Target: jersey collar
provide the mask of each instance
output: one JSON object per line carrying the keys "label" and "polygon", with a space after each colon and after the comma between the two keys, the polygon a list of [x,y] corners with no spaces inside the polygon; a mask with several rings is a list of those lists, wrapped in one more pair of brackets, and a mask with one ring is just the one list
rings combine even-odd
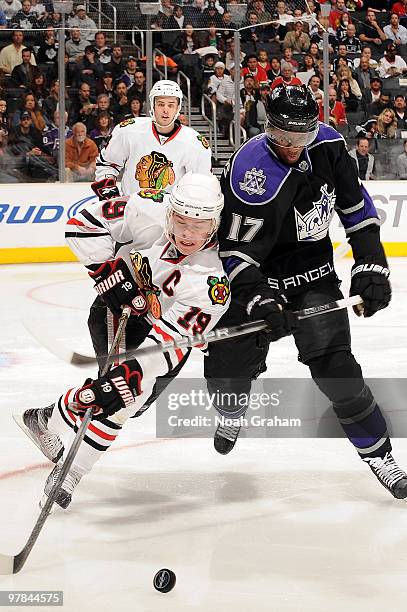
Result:
{"label": "jersey collar", "polygon": [[155,125],[154,121],[152,121],[152,131],[154,136],[161,146],[163,146],[170,141],[175,138],[176,135],[178,134],[182,127],[182,126],[176,119],[173,130],[167,135],[161,135],[158,131]]}

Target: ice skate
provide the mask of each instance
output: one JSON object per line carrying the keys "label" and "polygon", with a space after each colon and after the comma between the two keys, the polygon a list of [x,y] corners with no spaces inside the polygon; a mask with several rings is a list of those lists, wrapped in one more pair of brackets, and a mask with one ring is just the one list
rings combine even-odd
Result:
{"label": "ice skate", "polygon": [[240,419],[233,420],[231,419],[224,419],[224,423],[219,424],[216,430],[214,437],[214,446],[217,452],[224,455],[228,454],[234,447],[241,428],[241,423]]}
{"label": "ice skate", "polygon": [[[69,505],[71,503],[73,491],[81,479],[82,475],[72,469],[68,473],[63,482],[55,499],[55,503],[59,505],[61,508],[66,509]],[[62,468],[62,463],[56,465],[48,477],[44,489],[44,494],[40,502],[40,508],[44,507],[48,497],[58,478]]]}
{"label": "ice skate", "polygon": [[13,417],[15,421],[24,432],[50,461],[57,463],[62,456],[64,451],[64,447],[62,442],[58,435],[50,432],[47,427],[48,421],[52,414],[53,404],[47,407],[40,409],[31,409],[27,410],[21,415],[17,415]]}
{"label": "ice skate", "polygon": [[397,499],[403,499],[407,497],[407,474],[402,470],[399,467],[390,453],[386,453],[384,457],[365,458],[363,459],[369,466],[381,484]]}

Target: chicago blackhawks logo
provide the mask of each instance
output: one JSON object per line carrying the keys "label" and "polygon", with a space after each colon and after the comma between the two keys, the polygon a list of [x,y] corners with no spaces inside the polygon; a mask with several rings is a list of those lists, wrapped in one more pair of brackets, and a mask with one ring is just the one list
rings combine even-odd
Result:
{"label": "chicago blackhawks logo", "polygon": [[120,127],[127,127],[125,126],[133,124],[135,123],[135,119],[131,118],[127,119],[126,119],[119,123]]}
{"label": "chicago blackhawks logo", "polygon": [[297,231],[297,237],[298,241],[315,241],[323,239],[327,235],[331,219],[334,213],[334,208],[336,200],[335,188],[328,192],[328,185],[325,183],[320,189],[321,193],[321,197],[317,202],[313,202],[313,207],[302,216],[294,207],[294,212]]}
{"label": "chicago blackhawks logo", "polygon": [[143,189],[138,192],[139,196],[145,199],[150,199],[154,201],[155,202],[163,202],[164,193],[162,190],[154,189]]}
{"label": "chicago blackhawks logo", "polygon": [[209,286],[208,294],[212,304],[216,305],[225,305],[227,301],[230,294],[230,287],[229,282],[226,276],[223,276],[220,280],[218,277],[208,276],[207,283]]}
{"label": "chicago blackhawks logo", "polygon": [[201,143],[204,148],[207,149],[209,148],[209,143],[205,136],[201,135],[198,135],[197,138]]}
{"label": "chicago blackhawks logo", "polygon": [[175,180],[175,175],[173,169],[173,164],[164,154],[154,151],[150,152],[152,153],[143,156],[137,164],[135,177],[141,188],[150,188],[158,190],[165,189],[168,185],[172,185]]}

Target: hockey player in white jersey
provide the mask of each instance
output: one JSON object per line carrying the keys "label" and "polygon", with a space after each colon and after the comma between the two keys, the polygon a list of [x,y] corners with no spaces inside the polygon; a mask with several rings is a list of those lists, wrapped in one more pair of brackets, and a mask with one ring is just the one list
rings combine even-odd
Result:
{"label": "hockey player in white jersey", "polygon": [[149,96],[151,117],[132,118],[124,120],[114,128],[109,142],[97,157],[95,179],[92,188],[101,200],[121,195],[115,181],[123,169],[121,191],[123,195],[129,195],[143,189],[160,189],[169,192],[177,181],[188,171],[211,174],[211,152],[207,139],[190,127],[182,125],[177,119],[181,111],[183,95],[179,86],[173,81],[161,80],[152,87]]}
{"label": "hockey player in white jersey", "polygon": [[[218,254],[216,235],[223,203],[223,197],[217,177],[187,173],[169,195],[150,201],[150,207],[137,195],[91,206],[79,214],[68,227],[77,233],[68,239],[71,247],[86,266],[98,292],[112,312],[118,313],[125,304],[133,309],[130,319],[138,323],[139,331],[136,343],[144,347],[175,338],[211,330],[227,310],[229,302],[229,283]],[[84,385],[65,391],[54,405],[43,409],[28,410],[22,415],[27,432],[48,458],[56,462],[64,455],[63,440],[67,432],[77,428],[78,416],[92,405],[96,416],[88,428],[87,433],[56,501],[63,509],[69,505],[75,486],[116,438],[128,418],[140,414],[150,405],[157,377],[179,370],[189,355],[190,349],[172,349],[163,354],[127,360],[96,380],[88,379]],[[154,230],[161,235],[151,248],[132,253],[142,278],[133,272],[127,255],[134,244],[139,244],[140,233],[154,237]],[[45,496],[49,493],[60,472],[58,463],[46,481]],[[122,250],[123,258],[113,259],[117,240],[129,242]]]}

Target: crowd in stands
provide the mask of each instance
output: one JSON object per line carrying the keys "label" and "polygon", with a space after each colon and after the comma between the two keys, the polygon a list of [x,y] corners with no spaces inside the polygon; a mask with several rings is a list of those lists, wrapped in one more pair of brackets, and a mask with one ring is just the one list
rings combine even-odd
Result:
{"label": "crowd in stands", "polygon": [[[192,106],[200,106],[203,92],[216,104],[219,133],[228,139],[236,103],[239,109],[240,123],[249,138],[261,133],[266,119],[264,99],[277,84],[307,85],[319,102],[321,121],[328,106],[330,123],[344,135],[361,178],[407,178],[407,88],[407,1],[367,0],[332,0],[329,16],[321,16],[321,6],[314,0],[251,0],[243,6],[232,0],[185,0],[177,4],[171,0],[160,0],[158,15],[147,17],[137,10],[123,14],[123,4],[117,4],[123,29],[132,29],[144,30],[148,22],[153,31],[153,44],[166,56],[170,79],[181,69],[192,81]],[[58,36],[62,16],[54,11],[52,0],[0,0],[0,181],[7,182],[26,180],[54,181],[58,179],[59,119]],[[98,29],[83,4],[77,4],[67,20],[65,48],[66,168],[68,180],[87,181],[93,178],[96,158],[118,121],[145,115],[146,90],[145,59],[135,50],[124,54],[130,43],[125,36],[116,44]],[[329,34],[329,100],[323,100],[324,67],[322,59],[323,27]],[[234,32],[240,28],[241,51],[239,64],[235,65]],[[240,97],[235,100],[235,78],[240,81]]]}

